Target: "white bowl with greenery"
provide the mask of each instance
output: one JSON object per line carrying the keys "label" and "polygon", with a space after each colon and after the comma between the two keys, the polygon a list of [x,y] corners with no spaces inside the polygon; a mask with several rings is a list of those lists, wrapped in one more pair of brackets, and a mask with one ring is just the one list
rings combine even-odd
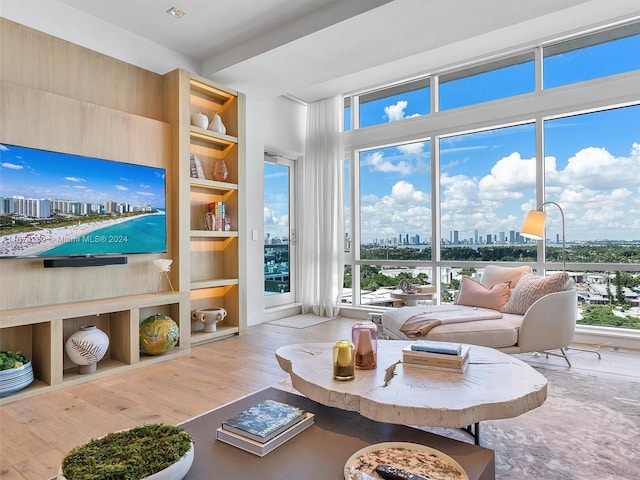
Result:
{"label": "white bowl with greenery", "polygon": [[112,433],[89,442],[70,451],[63,459],[58,475],[58,480],[104,480],[116,478],[124,480],[181,480],[188,472],[194,460],[194,446],[193,439],[183,428],[164,424],[152,424]]}
{"label": "white bowl with greenery", "polygon": [[0,397],[6,396],[25,388],[33,382],[34,378],[33,368],[30,360],[24,355],[19,352],[3,351],[0,354]]}

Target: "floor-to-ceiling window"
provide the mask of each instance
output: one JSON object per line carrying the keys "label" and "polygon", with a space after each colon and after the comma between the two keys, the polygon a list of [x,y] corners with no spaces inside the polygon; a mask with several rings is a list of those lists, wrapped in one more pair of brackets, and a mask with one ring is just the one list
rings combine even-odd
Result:
{"label": "floor-to-ceiling window", "polygon": [[[440,190],[441,260],[483,261],[535,261],[536,250],[519,233],[516,219],[521,217],[523,205],[535,204],[536,160],[535,123],[524,124],[440,138]],[[509,253],[505,255],[505,246]]]}
{"label": "floor-to-ceiling window", "polygon": [[[541,45],[463,67],[430,74],[424,78],[351,96],[344,114],[349,116],[350,133],[346,138],[347,156],[351,158],[351,225],[354,236],[350,246],[349,282],[355,292],[345,303],[385,305],[391,291],[405,275],[416,283],[432,283],[438,286],[439,301],[452,301],[461,274],[479,276],[487,263],[530,264],[540,275],[563,268],[561,213],[548,208],[547,236],[541,243],[525,239],[518,234],[526,212],[547,201],[559,204],[565,214],[567,269],[578,285],[581,323],[640,328],[640,106],[640,23],[632,23]],[[592,313],[591,305],[606,304],[612,314],[607,317]]]}
{"label": "floor-to-ceiling window", "polygon": [[295,228],[293,222],[295,217],[293,212],[294,202],[294,184],[293,175],[295,162],[279,155],[265,154],[264,175],[264,281],[265,304],[268,307],[292,303],[295,299]]}

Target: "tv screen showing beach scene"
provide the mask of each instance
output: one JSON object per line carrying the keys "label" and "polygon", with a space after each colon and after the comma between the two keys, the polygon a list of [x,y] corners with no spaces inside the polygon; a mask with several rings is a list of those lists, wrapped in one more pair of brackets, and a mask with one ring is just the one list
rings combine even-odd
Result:
{"label": "tv screen showing beach scene", "polygon": [[166,202],[165,169],[5,144],[0,144],[0,257],[5,258],[117,255],[166,252]]}

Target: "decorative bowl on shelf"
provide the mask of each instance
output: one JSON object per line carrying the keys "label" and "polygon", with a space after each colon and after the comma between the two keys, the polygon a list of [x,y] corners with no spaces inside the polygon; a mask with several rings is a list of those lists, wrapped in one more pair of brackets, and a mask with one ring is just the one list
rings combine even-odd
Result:
{"label": "decorative bowl on shelf", "polygon": [[158,313],[150,316],[142,321],[139,328],[139,339],[141,352],[150,355],[157,355],[162,354],[174,348],[178,341],[180,333],[177,323],[170,317],[162,313]]}
{"label": "decorative bowl on shelf", "polygon": [[[31,361],[25,356],[19,353],[7,352],[0,352],[3,360],[3,368],[8,367],[0,371],[0,398],[9,395],[25,388],[32,383],[34,379],[34,375]],[[7,365],[5,365],[5,359],[8,360]]]}
{"label": "decorative bowl on shelf", "polygon": [[227,316],[227,312],[224,308],[218,307],[212,308],[206,308],[198,309],[192,312],[192,319],[202,322],[204,326],[204,332],[215,332],[217,328],[217,323],[222,321]]}

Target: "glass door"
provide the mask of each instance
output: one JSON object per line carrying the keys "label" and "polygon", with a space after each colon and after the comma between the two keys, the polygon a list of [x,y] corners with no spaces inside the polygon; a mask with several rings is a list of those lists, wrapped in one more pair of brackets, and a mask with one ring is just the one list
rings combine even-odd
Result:
{"label": "glass door", "polygon": [[265,153],[264,174],[264,284],[265,306],[270,307],[288,304],[295,302],[295,237],[293,201],[294,195],[294,161],[278,155]]}

